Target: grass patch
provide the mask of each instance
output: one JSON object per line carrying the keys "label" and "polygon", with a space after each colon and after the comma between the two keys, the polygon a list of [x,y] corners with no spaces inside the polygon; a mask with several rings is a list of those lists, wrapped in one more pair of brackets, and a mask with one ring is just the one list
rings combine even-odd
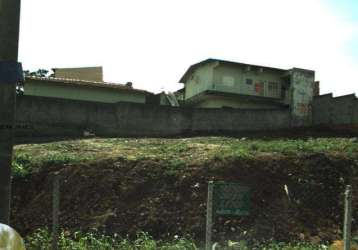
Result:
{"label": "grass patch", "polygon": [[174,169],[182,168],[191,164],[198,164],[215,159],[240,158],[251,158],[263,153],[292,155],[313,153],[336,154],[343,154],[350,158],[358,155],[358,143],[353,140],[345,138],[339,138],[297,139],[256,139],[221,137],[196,137],[198,138],[170,139],[127,139],[121,138],[76,140],[60,142],[37,144],[19,145],[15,147],[13,167],[14,174],[20,176],[24,176],[33,171],[45,166],[62,166],[68,164],[84,163],[97,160],[110,159],[121,157],[127,160],[152,160],[165,162]]}

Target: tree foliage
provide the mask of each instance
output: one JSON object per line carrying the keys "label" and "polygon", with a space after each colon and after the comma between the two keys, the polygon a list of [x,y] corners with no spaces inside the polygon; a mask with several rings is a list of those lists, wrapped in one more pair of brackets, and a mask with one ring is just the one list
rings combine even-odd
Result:
{"label": "tree foliage", "polygon": [[39,69],[35,71],[25,70],[24,73],[25,76],[36,77],[52,77],[54,76],[53,72],[46,69]]}

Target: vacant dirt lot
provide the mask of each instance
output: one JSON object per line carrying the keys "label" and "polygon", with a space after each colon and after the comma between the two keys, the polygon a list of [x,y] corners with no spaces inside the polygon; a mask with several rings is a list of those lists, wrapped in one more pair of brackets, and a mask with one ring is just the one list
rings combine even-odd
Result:
{"label": "vacant dirt lot", "polygon": [[[270,139],[262,140],[242,138],[208,137],[186,139],[95,139],[17,146],[14,162],[13,209],[12,220],[15,227],[24,234],[51,225],[51,185],[54,172],[59,172],[61,179],[61,211],[60,218],[61,226],[69,230],[86,230],[93,229],[125,235],[132,235],[141,230],[161,238],[188,234],[197,239],[204,239],[207,186],[209,180],[237,182],[251,187],[251,213],[249,217],[216,216],[214,226],[215,238],[234,239],[238,237],[262,239],[274,238],[278,240],[307,239],[333,240],[341,237],[341,224],[343,212],[343,194],[345,185],[351,184],[358,194],[358,143],[353,139],[340,139],[336,138],[297,140]],[[354,199],[354,218],[357,218],[358,199]],[[352,230],[357,230],[357,225],[354,221]],[[288,193],[284,189],[287,185]]]}

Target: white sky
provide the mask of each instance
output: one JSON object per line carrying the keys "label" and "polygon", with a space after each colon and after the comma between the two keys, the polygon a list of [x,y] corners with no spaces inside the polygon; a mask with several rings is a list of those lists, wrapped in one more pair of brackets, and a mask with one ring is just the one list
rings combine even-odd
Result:
{"label": "white sky", "polygon": [[35,70],[39,68],[96,66],[103,65],[106,81],[124,83],[132,80],[134,87],[156,92],[163,90],[170,91],[178,89],[181,85],[177,83],[190,65],[208,58],[215,58],[282,68],[298,67],[316,70],[316,80],[321,81],[321,93],[333,92],[336,96],[354,92],[358,93],[358,54],[352,52],[352,42],[358,35],[358,22],[346,19],[323,0],[163,0],[22,0],[22,12],[20,42],[20,59],[25,69]]}

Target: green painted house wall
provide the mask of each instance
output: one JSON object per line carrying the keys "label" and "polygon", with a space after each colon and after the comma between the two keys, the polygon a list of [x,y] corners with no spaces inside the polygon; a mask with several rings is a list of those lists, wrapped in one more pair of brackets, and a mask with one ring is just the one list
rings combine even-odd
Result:
{"label": "green painted house wall", "polygon": [[204,91],[212,88],[213,78],[213,69],[215,65],[216,64],[206,64],[208,65],[204,65],[196,70],[191,76],[185,86],[185,99],[188,99]]}
{"label": "green painted house wall", "polygon": [[[284,81],[282,77],[285,71],[283,70],[267,68],[253,67],[249,69],[243,65],[220,64],[219,62],[212,62],[200,66],[190,75],[185,85],[185,100],[189,100],[202,93],[208,90],[222,93],[246,95],[257,97],[266,97],[271,99],[275,99],[284,103],[284,97],[286,93],[282,93],[282,88],[284,84]],[[244,101],[238,96],[237,98],[227,97],[214,98],[211,96],[207,96],[205,101],[196,102],[189,105],[197,107],[218,108],[225,106],[236,108],[270,108],[277,107],[277,105],[258,104],[254,101],[252,102]],[[247,79],[252,83],[248,84]]]}
{"label": "green painted house wall", "polygon": [[[281,80],[282,72],[280,71],[276,72],[272,70],[264,69],[260,73],[259,69],[255,68],[248,71],[243,66],[225,65],[220,65],[214,68],[213,86],[212,90],[218,90],[224,92],[242,94],[256,96],[261,96],[275,98],[281,98],[282,78]],[[276,83],[277,89],[278,90],[274,91],[268,87],[270,83]],[[262,91],[256,91],[255,88],[256,84],[262,84]],[[251,85],[246,82],[247,79],[251,80]]]}
{"label": "green painted house wall", "polygon": [[313,98],[316,93],[319,86],[315,80],[315,72],[311,70],[293,68],[287,70],[263,66],[232,62],[218,59],[209,59],[205,60],[190,66],[180,80],[180,82],[185,84],[185,105],[190,107],[213,108],[220,108],[224,107],[248,109],[284,109],[288,108],[291,116],[291,126],[307,126],[312,124],[312,106]]}
{"label": "green painted house wall", "polygon": [[128,102],[141,103],[145,103],[146,99],[146,94],[139,91],[110,88],[87,86],[75,86],[70,84],[54,82],[47,82],[43,80],[26,80],[24,88],[24,95],[37,96],[59,98],[77,100],[100,102],[105,103]]}

